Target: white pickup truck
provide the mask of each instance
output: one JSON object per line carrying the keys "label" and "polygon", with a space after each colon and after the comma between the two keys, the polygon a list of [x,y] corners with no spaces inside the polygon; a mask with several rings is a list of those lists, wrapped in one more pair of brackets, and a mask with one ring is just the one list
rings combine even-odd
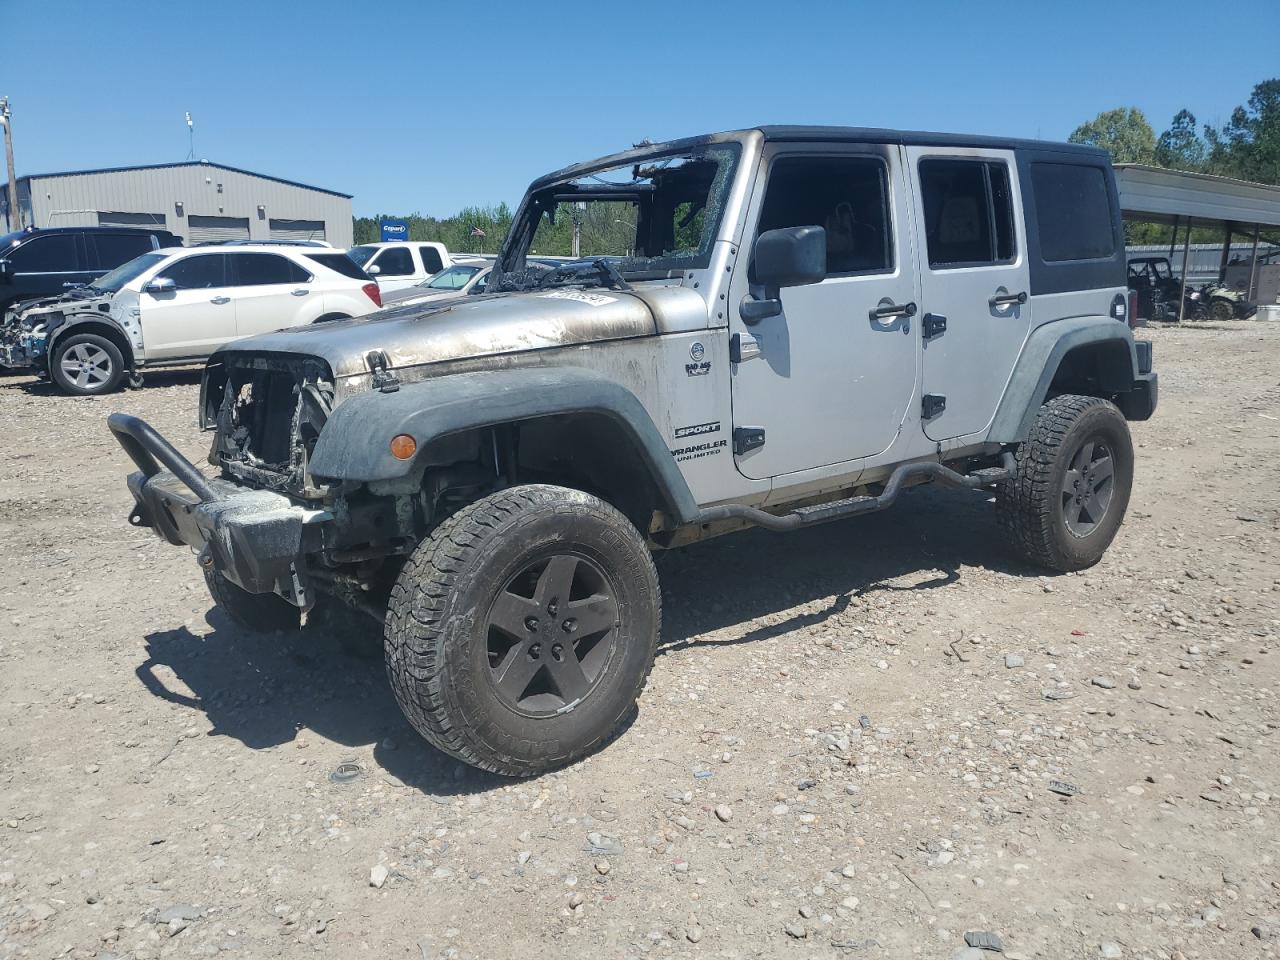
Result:
{"label": "white pickup truck", "polygon": [[347,254],[374,279],[383,293],[398,290],[418,284],[453,264],[454,259],[444,244],[430,241],[387,241],[354,246]]}

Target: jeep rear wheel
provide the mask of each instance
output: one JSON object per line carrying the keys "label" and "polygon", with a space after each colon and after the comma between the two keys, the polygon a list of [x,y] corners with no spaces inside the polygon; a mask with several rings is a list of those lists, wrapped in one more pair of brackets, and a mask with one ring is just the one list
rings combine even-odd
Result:
{"label": "jeep rear wheel", "polygon": [[998,506],[1002,528],[1013,551],[1039,566],[1065,572],[1084,569],[1100,561],[1122,522],[1130,496],[1133,472],[1133,450],[1127,424],[1118,409],[1105,399],[1065,394],[1042,405],[1027,440],[1018,448],[1016,477],[998,485]]}
{"label": "jeep rear wheel", "polygon": [[396,698],[409,721],[433,746],[466,763],[504,775],[531,776],[571,763],[609,742],[632,711],[652,664],[660,623],[660,599],[656,571],[644,540],[622,514],[593,495],[550,485],[527,485],[499,492],[469,505],[443,523],[410,557],[393,588],[386,623],[387,669]]}

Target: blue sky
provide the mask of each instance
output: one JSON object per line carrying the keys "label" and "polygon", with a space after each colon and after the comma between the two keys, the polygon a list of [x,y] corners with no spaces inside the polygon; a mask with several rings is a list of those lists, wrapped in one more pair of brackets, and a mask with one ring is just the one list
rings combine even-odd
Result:
{"label": "blue sky", "polygon": [[1231,55],[1206,53],[1212,5],[1168,0],[1153,4],[1070,2],[758,2],[506,3],[190,0],[0,0],[0,94],[12,98],[18,174],[183,160],[188,150],[184,110],[196,117],[196,157],[352,193],[356,215],[420,212],[444,216],[470,204],[517,200],[534,175],[634,143],[765,123],[821,123],[899,127],[1063,139],[1079,123],[1110,107],[1142,107],[1158,133],[1183,105],[1203,121],[1222,123],[1259,80],[1279,73],[1280,3],[1254,3],[1221,42]]}

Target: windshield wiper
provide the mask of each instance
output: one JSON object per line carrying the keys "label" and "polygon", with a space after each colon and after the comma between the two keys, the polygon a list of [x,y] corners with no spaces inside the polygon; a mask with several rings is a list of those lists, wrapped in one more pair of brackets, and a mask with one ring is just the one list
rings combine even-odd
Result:
{"label": "windshield wiper", "polygon": [[632,288],[613,264],[605,258],[601,257],[593,260],[576,262],[553,270],[539,280],[535,285],[535,289],[585,279],[583,275],[589,270],[595,271],[601,285],[623,291],[630,291]]}

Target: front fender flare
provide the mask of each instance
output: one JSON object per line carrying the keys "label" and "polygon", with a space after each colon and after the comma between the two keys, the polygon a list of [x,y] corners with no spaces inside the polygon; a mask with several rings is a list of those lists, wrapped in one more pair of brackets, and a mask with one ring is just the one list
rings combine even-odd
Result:
{"label": "front fender flare", "polygon": [[346,399],[334,411],[319,434],[310,464],[311,473],[318,478],[364,482],[389,481],[408,477],[421,468],[413,461],[398,460],[390,454],[390,440],[400,433],[415,438],[420,454],[432,441],[468,430],[559,414],[592,413],[603,415],[613,422],[639,453],[670,514],[682,522],[691,522],[698,514],[698,505],[647,410],[630,390],[597,372],[577,367],[543,367],[453,374],[417,382],[388,393],[375,390]]}
{"label": "front fender flare", "polygon": [[1129,354],[1133,374],[1136,379],[1139,367],[1133,335],[1127,326],[1107,316],[1079,316],[1052,321],[1034,329],[1028,337],[1015,366],[994,419],[988,439],[995,442],[1010,443],[1019,442],[1026,438],[1039,408],[1051,385],[1063,358],[1073,349],[1092,344],[1114,341],[1124,343]]}

